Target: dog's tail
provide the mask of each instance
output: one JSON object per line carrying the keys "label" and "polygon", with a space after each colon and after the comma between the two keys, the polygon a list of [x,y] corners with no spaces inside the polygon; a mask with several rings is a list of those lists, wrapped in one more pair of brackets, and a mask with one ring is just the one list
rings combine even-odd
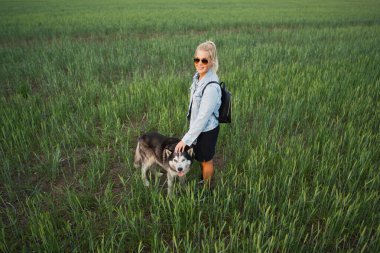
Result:
{"label": "dog's tail", "polygon": [[136,150],[135,152],[134,163],[134,167],[137,168],[141,167],[142,157],[140,151],[140,139],[137,144]]}

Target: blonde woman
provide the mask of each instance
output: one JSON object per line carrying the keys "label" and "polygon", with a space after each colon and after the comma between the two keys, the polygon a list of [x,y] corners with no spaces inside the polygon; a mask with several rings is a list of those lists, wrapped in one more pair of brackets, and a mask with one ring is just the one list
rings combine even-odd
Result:
{"label": "blonde woman", "polygon": [[203,180],[209,184],[214,172],[213,158],[215,151],[219,131],[218,110],[221,104],[221,90],[219,84],[209,82],[220,82],[217,75],[218,65],[217,51],[214,42],[210,41],[206,41],[198,46],[194,55],[194,65],[196,70],[190,90],[191,92],[188,113],[188,117],[190,121],[189,129],[175,148],[175,152],[183,152],[185,147],[194,144],[195,159],[201,163]]}

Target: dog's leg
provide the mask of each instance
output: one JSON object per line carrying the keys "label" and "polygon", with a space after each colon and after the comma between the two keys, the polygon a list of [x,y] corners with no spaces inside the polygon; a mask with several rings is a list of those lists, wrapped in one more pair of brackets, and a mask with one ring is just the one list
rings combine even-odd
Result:
{"label": "dog's leg", "polygon": [[167,174],[168,193],[168,197],[171,198],[172,196],[172,188],[174,179],[175,178],[171,176],[169,172]]}
{"label": "dog's leg", "polygon": [[134,166],[135,168],[139,168],[141,165],[142,158],[140,152],[140,143],[138,142],[135,153],[134,160]]}
{"label": "dog's leg", "polygon": [[143,182],[146,187],[149,187],[149,181],[147,179],[146,174],[149,168],[150,167],[145,164],[143,164],[141,169],[142,173],[142,178]]}
{"label": "dog's leg", "polygon": [[179,179],[181,186],[185,185],[186,181],[186,175],[181,176],[183,177],[179,177]]}
{"label": "dog's leg", "polygon": [[158,177],[160,177],[164,174],[162,173],[161,173],[159,168],[155,168],[152,170],[155,176]]}

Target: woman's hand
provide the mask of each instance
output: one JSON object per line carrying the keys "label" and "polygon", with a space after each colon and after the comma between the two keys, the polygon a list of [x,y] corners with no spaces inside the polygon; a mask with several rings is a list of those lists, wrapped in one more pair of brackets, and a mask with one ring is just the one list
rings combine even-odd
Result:
{"label": "woman's hand", "polygon": [[181,140],[176,146],[174,152],[175,150],[175,153],[183,152],[186,146],[186,144]]}

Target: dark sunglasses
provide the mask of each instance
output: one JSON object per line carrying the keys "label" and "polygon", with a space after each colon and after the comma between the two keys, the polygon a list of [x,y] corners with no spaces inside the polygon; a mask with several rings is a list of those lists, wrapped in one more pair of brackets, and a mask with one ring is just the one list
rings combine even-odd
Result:
{"label": "dark sunglasses", "polygon": [[200,61],[204,64],[206,64],[204,65],[208,64],[208,60],[204,58],[203,59],[195,58],[194,59],[194,63],[198,64]]}

